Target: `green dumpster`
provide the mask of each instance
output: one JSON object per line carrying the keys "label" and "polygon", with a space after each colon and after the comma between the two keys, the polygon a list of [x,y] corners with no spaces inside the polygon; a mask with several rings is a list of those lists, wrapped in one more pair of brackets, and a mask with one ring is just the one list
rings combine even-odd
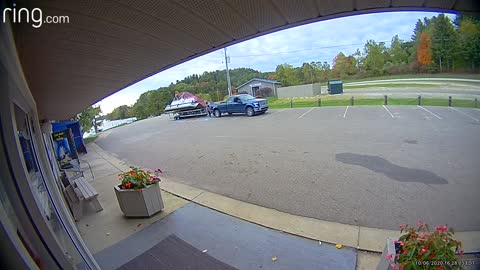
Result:
{"label": "green dumpster", "polygon": [[333,95],[334,94],[342,94],[343,92],[343,82],[340,80],[331,80],[333,81],[328,81],[328,90],[329,94]]}

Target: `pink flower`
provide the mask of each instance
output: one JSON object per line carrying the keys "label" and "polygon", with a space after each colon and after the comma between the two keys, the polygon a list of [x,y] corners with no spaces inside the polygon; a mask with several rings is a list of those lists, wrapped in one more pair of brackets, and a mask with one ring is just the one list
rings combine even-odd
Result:
{"label": "pink flower", "polygon": [[422,238],[426,238],[430,236],[430,234],[426,233],[422,234],[420,234],[419,237]]}
{"label": "pink flower", "polygon": [[405,227],[405,225],[403,224],[401,224],[399,225],[400,229],[406,228]]}
{"label": "pink flower", "polygon": [[423,225],[422,221],[418,220],[420,221],[417,221],[417,226],[419,227],[423,226]]}
{"label": "pink flower", "polygon": [[392,254],[387,254],[386,257],[387,260],[391,260],[392,258]]}
{"label": "pink flower", "polygon": [[390,265],[390,269],[394,269],[392,270],[396,269],[396,264],[395,263],[391,263]]}
{"label": "pink flower", "polygon": [[446,232],[447,228],[447,225],[442,225],[444,226],[436,226],[435,229],[436,232]]}
{"label": "pink flower", "polygon": [[400,241],[400,246],[402,246],[402,248],[405,244],[405,242],[404,241]]}
{"label": "pink flower", "polygon": [[162,173],[164,172],[159,168],[155,170],[155,172]]}
{"label": "pink flower", "polygon": [[464,252],[464,250],[459,250],[459,252],[458,252],[461,256]]}
{"label": "pink flower", "polygon": [[426,253],[428,250],[429,249],[423,248],[421,249],[422,253]]}

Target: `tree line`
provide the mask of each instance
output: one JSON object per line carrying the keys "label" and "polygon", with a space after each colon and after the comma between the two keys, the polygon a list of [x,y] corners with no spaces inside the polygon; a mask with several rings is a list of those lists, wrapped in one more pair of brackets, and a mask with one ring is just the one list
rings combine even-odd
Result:
{"label": "tree line", "polygon": [[[453,21],[443,13],[437,16],[417,21],[410,40],[402,40],[396,35],[392,38],[389,47],[385,42],[367,41],[361,50],[357,49],[355,53],[349,55],[339,52],[332,61],[332,65],[326,62],[316,62],[304,63],[298,67],[287,64],[277,65],[275,72],[262,72],[248,68],[240,68],[229,70],[233,87],[240,85],[253,78],[260,78],[276,80],[285,86],[323,82],[334,79],[353,79],[387,75],[421,73],[456,72],[478,72],[480,65],[480,19],[458,15]],[[167,104],[171,102],[176,92],[188,91],[207,101],[216,101],[223,100],[227,94],[226,70],[217,70],[199,75],[193,74],[168,86],[144,92],[132,106],[123,105],[115,109],[105,117],[112,120],[134,117],[141,119],[161,114]]]}
{"label": "tree line", "polygon": [[304,63],[299,67],[294,67],[288,64],[277,65],[274,78],[280,81],[284,87],[285,86],[326,81],[330,79],[354,79],[388,75],[420,73],[459,72],[478,72],[480,65],[480,19],[471,17],[457,16],[453,22],[443,14],[429,18],[417,21],[411,39],[407,41],[400,39],[397,34],[392,38],[389,46],[384,42],[377,42],[373,40],[368,40],[362,50],[358,49],[349,56],[340,51],[334,58],[331,65],[326,62],[316,62]]}

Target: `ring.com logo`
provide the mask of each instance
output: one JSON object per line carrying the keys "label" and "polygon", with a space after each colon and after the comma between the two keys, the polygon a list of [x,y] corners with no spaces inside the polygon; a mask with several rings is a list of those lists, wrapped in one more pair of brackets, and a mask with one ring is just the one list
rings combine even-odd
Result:
{"label": "ring.com logo", "polygon": [[26,8],[21,8],[17,10],[16,3],[12,3],[12,8],[5,8],[3,11],[3,20],[4,24],[7,20],[7,17],[10,17],[10,21],[13,23],[20,23],[24,22],[27,23],[31,23],[32,27],[36,28],[40,28],[44,24],[55,24],[70,23],[70,17],[65,15],[61,16],[44,16],[43,11],[39,8],[33,8],[31,11]]}

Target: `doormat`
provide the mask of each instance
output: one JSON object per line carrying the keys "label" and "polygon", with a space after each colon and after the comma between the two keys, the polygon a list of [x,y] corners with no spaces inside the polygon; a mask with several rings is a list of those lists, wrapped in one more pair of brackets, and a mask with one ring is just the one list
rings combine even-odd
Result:
{"label": "doormat", "polygon": [[189,270],[202,270],[206,269],[215,270],[235,270],[236,268],[224,263],[201,251],[176,236],[177,235],[172,234],[150,249],[118,268],[118,269],[123,270],[151,269],[174,270],[188,269]]}

